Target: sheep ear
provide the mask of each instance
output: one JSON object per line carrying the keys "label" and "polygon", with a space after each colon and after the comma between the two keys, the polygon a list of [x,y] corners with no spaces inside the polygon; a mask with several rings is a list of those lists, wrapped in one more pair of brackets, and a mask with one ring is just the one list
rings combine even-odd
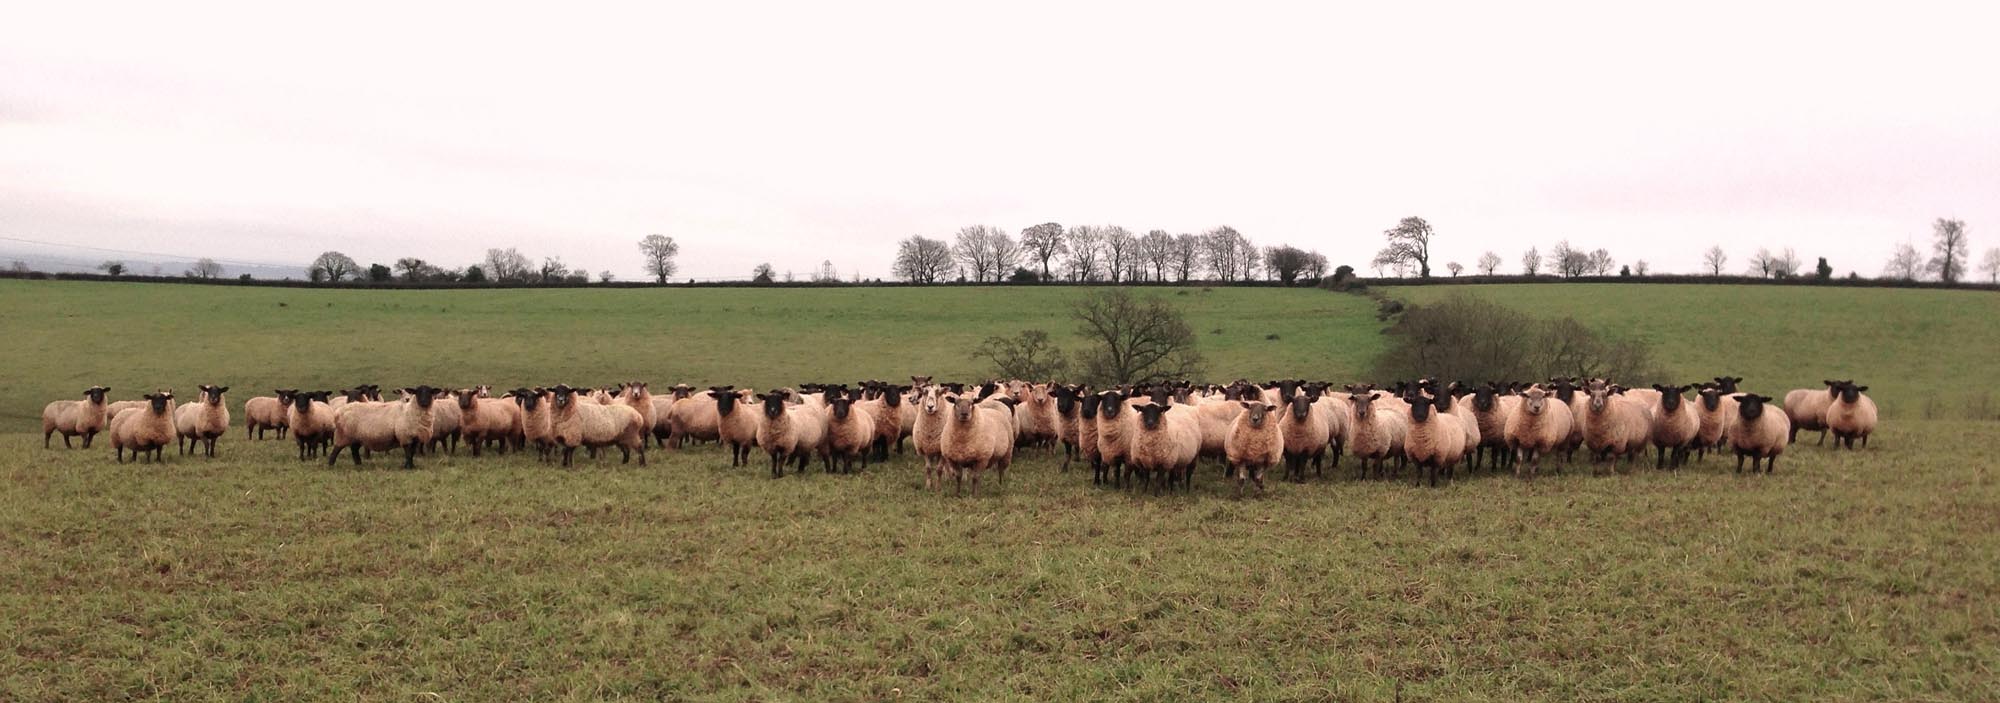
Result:
{"label": "sheep ear", "polygon": [[1269,404],[1262,404],[1265,411],[1267,412],[1271,412],[1276,410],[1278,406]]}
{"label": "sheep ear", "polygon": [[1868,390],[1869,386],[1855,386],[1854,389],[1858,392],[1864,392]]}

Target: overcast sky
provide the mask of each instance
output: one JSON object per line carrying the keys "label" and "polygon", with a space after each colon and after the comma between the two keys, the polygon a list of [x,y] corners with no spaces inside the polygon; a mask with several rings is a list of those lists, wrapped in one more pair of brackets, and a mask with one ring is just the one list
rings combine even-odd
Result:
{"label": "overcast sky", "polygon": [[637,239],[658,232],[680,241],[683,277],[745,277],[758,261],[804,274],[825,258],[846,272],[886,277],[896,240],[915,234],[947,238],[962,225],[1107,224],[1184,233],[1230,224],[1259,244],[1291,243],[1364,268],[1386,227],[1418,214],[1436,227],[1436,266],[1497,250],[1515,271],[1521,250],[1564,240],[1676,272],[1696,269],[1702,249],[1721,242],[1737,270],[1760,245],[1876,275],[1896,242],[1927,243],[1934,217],[1966,219],[1975,254],[2000,244],[2000,16],[1985,4],[1670,3],[1635,12],[1618,3],[1353,8],[1350,3],[984,3],[711,3],[594,9],[584,4],[423,8],[407,2],[324,4],[15,2],[0,25],[0,237],[299,265],[332,248],[366,263],[410,256],[461,267],[496,245],[638,279]]}

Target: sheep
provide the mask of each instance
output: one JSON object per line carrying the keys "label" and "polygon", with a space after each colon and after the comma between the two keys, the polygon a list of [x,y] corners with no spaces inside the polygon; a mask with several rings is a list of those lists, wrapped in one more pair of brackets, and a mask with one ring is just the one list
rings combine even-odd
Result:
{"label": "sheep", "polygon": [[972,480],[972,493],[977,494],[981,475],[986,469],[993,468],[1004,485],[1005,470],[1011,463],[1014,447],[1014,421],[1010,405],[980,400],[964,393],[946,394],[941,400],[951,408],[946,416],[940,446],[943,471],[951,475],[957,487],[954,494],[963,495],[963,477],[969,473]]}
{"label": "sheep", "polygon": [[1094,480],[1101,466],[1101,456],[1099,452],[1097,427],[1098,415],[1101,398],[1093,393],[1084,393],[1080,392],[1078,403],[1078,455],[1081,460],[1093,468]]}
{"label": "sheep", "polygon": [[874,434],[871,447],[875,460],[887,462],[890,446],[899,442],[901,438],[900,419],[900,394],[896,388],[879,382],[872,382],[863,390],[863,399],[856,401],[855,406],[870,413],[872,417]]}
{"label": "sheep", "polygon": [[1022,391],[1015,397],[1018,402],[1015,414],[1019,427],[1017,445],[1053,449],[1060,435],[1059,418],[1054,398],[1050,393],[1049,384],[1023,384]]}
{"label": "sheep", "polygon": [[729,393],[734,386],[711,386],[708,394],[696,394],[684,399],[676,400],[669,409],[669,443],[673,449],[680,449],[689,438],[701,441],[720,441],[721,435],[718,402],[714,394],[718,392]]}
{"label": "sheep", "polygon": [[105,416],[108,430],[108,423],[124,410],[136,408],[144,408],[148,406],[148,401],[142,400],[127,400],[111,402],[106,405]]}
{"label": "sheep", "polygon": [[[1540,386],[1533,386],[1522,392],[1519,406],[1508,418],[1503,434],[1506,442],[1515,452],[1515,472],[1517,477],[1532,478],[1538,474],[1541,457],[1563,447],[1572,433],[1573,420],[1568,405]],[[1525,473],[1522,463],[1526,461]]]}
{"label": "sheep", "polygon": [[1478,427],[1480,441],[1471,459],[1471,467],[1478,468],[1484,459],[1490,466],[1496,469],[1513,455],[1507,449],[1505,427],[1512,414],[1518,410],[1520,399],[1519,395],[1501,395],[1502,389],[1499,384],[1488,382],[1486,386],[1475,390],[1471,404],[1474,419]]}
{"label": "sheep", "polygon": [[1867,445],[1868,439],[1876,427],[1878,414],[1874,401],[1864,394],[1869,386],[1858,386],[1849,381],[1839,386],[1837,398],[1827,406],[1825,424],[1835,435],[1835,450],[1841,448],[1844,442],[1846,450],[1855,450],[1854,441],[1859,438],[1864,449]]}
{"label": "sheep", "polygon": [[1096,444],[1099,460],[1093,467],[1093,484],[1112,483],[1116,485],[1123,485],[1124,468],[1129,450],[1129,437],[1133,430],[1126,396],[1117,391],[1104,391],[1098,394],[1099,400],[1095,425],[1096,431]]}
{"label": "sheep", "polygon": [[780,389],[754,396],[762,402],[764,418],[758,428],[757,446],[764,448],[770,456],[772,479],[780,478],[787,463],[796,462],[798,473],[803,474],[810,459],[815,456],[821,457],[830,471],[831,461],[826,448],[826,425],[824,412],[815,406],[788,403],[790,395]]}
{"label": "sheep", "polygon": [[[1238,401],[1219,398],[1200,398],[1192,405],[1201,433],[1200,456],[1221,458],[1224,472],[1234,471],[1228,460],[1227,442],[1236,418],[1242,414],[1244,407]],[[1278,425],[1273,417],[1272,426]]]}
{"label": "sheep", "polygon": [[481,456],[483,447],[490,441],[498,441],[500,454],[505,454],[512,431],[515,427],[515,412],[507,410],[510,406],[519,411],[519,406],[511,402],[480,397],[477,388],[463,388],[449,392],[459,412],[458,430],[464,442],[470,449],[473,456]]}
{"label": "sheep", "polygon": [[434,454],[437,450],[442,449],[454,454],[463,435],[464,412],[455,397],[451,402],[433,403],[433,438],[424,450]]}
{"label": "sheep", "polygon": [[1727,440],[1727,432],[1737,416],[1738,402],[1734,396],[1713,385],[1705,385],[1697,394],[1695,409],[1698,420],[1698,429],[1693,443],[1697,453],[1697,459],[1704,459],[1710,449],[1719,449]]}
{"label": "sheep", "polygon": [[1303,481],[1305,463],[1310,460],[1317,471],[1321,465],[1326,450],[1331,443],[1331,424],[1326,417],[1328,410],[1315,405],[1315,398],[1310,393],[1292,393],[1281,402],[1286,411],[1279,418],[1280,433],[1283,440],[1286,479]]}
{"label": "sheep", "polygon": [[1283,459],[1285,450],[1284,437],[1272,415],[1279,407],[1256,400],[1230,401],[1240,409],[1231,422],[1225,444],[1225,455],[1236,479],[1236,495],[1240,497],[1246,480],[1254,480],[1261,495],[1266,490],[1263,478],[1266,470]]}
{"label": "sheep", "polygon": [[859,459],[863,469],[867,466],[868,455],[873,448],[877,436],[875,414],[865,407],[856,407],[858,401],[851,395],[837,395],[828,400],[829,408],[827,415],[827,443],[830,456],[829,472],[837,465],[842,473],[852,473],[855,461]]}
{"label": "sheep", "polygon": [[200,392],[195,401],[178,407],[174,417],[178,445],[182,454],[204,450],[207,457],[214,458],[215,442],[230,426],[230,414],[222,396],[229,388],[225,386],[203,385],[198,386]]}
{"label": "sheep", "polygon": [[1852,381],[1823,380],[1824,389],[1795,389],[1787,392],[1783,406],[1790,426],[1788,443],[1795,443],[1799,430],[1817,430],[1820,434],[1818,444],[1823,445],[1827,431],[1825,417],[1827,408],[1838,394],[1839,386]]}
{"label": "sheep", "polygon": [[1316,408],[1323,412],[1328,423],[1330,447],[1329,452],[1331,465],[1338,469],[1343,451],[1352,433],[1353,408],[1349,399],[1333,393],[1327,393],[1328,384],[1320,383],[1309,386],[1309,390],[1320,396],[1315,402]]}
{"label": "sheep", "polygon": [[1596,385],[1587,391],[1585,407],[1585,444],[1591,451],[1594,463],[1625,457],[1629,463],[1636,454],[1643,451],[1650,438],[1651,424],[1648,414],[1640,403],[1623,397],[1624,390],[1616,390],[1604,385]]}
{"label": "sheep", "polygon": [[57,400],[46,405],[42,414],[42,428],[44,432],[45,449],[51,448],[51,436],[59,432],[64,436],[66,448],[73,448],[71,437],[83,436],[83,448],[90,448],[95,435],[105,430],[112,416],[107,414],[106,396],[110,388],[101,386],[93,386],[83,391],[83,400]]}
{"label": "sheep", "polygon": [[1570,431],[1561,448],[1565,451],[1565,461],[1573,460],[1575,450],[1584,444],[1587,420],[1586,409],[1588,398],[1586,388],[1577,384],[1576,378],[1568,379],[1552,379],[1554,397],[1568,407],[1570,419]]}
{"label": "sheep", "polygon": [[176,435],[173,419],[175,407],[170,389],[143,396],[146,404],[141,407],[124,409],[111,420],[108,431],[119,463],[123,463],[125,450],[132,450],[134,462],[143,456],[153,463],[164,462],[163,448],[167,441],[173,441]]}
{"label": "sheep", "polygon": [[1764,460],[1764,474],[1774,471],[1776,459],[1788,446],[1791,429],[1787,413],[1768,411],[1767,405],[1773,398],[1752,394],[1739,395],[1738,419],[1730,429],[1729,440],[1737,456],[1736,472],[1741,474],[1744,457],[1750,457],[1752,474],[1757,472],[1759,459]]}
{"label": "sheep", "polygon": [[1433,405],[1438,413],[1448,415],[1460,422],[1461,437],[1464,443],[1463,451],[1460,460],[1475,454],[1483,439],[1477,420],[1468,403],[1460,403],[1460,399],[1450,389],[1435,394]]}
{"label": "sheep", "polygon": [[1364,393],[1350,392],[1349,397],[1354,413],[1353,432],[1347,449],[1356,457],[1361,477],[1369,476],[1369,461],[1374,461],[1376,474],[1386,474],[1386,461],[1390,456],[1402,457],[1402,444],[1409,425],[1394,409],[1377,408],[1375,404],[1387,396],[1378,391],[1368,391]]}
{"label": "sheep", "polygon": [[399,446],[404,449],[404,469],[414,469],[414,458],[418,449],[433,438],[434,416],[432,407],[436,398],[443,394],[443,390],[426,385],[402,388],[405,398],[399,402],[351,402],[334,411],[334,432],[328,459],[328,467],[336,463],[343,449],[348,449],[355,465],[361,463],[361,450],[384,451]]}
{"label": "sheep", "polygon": [[1653,390],[1659,394],[1653,409],[1650,432],[1652,442],[1659,454],[1655,469],[1676,468],[1685,463],[1691,446],[1697,441],[1701,424],[1700,412],[1685,401],[1684,395],[1692,386],[1674,386],[1655,384]]}
{"label": "sheep", "polygon": [[640,467],[647,464],[644,436],[647,429],[642,416],[632,406],[619,403],[608,404],[583,402],[583,390],[560,383],[551,389],[554,395],[550,410],[550,418],[553,443],[562,449],[564,467],[571,466],[575,450],[580,447],[598,448],[616,446],[622,450],[621,463],[629,463],[636,451]]}
{"label": "sheep", "polygon": [[1077,457],[1080,438],[1079,387],[1070,385],[1053,385],[1048,392],[1054,398],[1057,421],[1057,436],[1063,447],[1065,458],[1060,470],[1066,472],[1073,460]]}
{"label": "sheep", "polygon": [[274,396],[256,396],[245,401],[244,408],[246,438],[264,439],[265,430],[275,430],[277,439],[282,440],[287,437],[289,412],[293,403],[292,396],[297,393],[297,389],[274,389]]}
{"label": "sheep", "polygon": [[917,452],[924,462],[926,489],[941,489],[939,479],[942,433],[945,421],[941,406],[941,397],[945,389],[933,386],[919,391],[916,405],[918,411],[911,436]]}
{"label": "sheep", "polygon": [[717,389],[711,389],[705,393],[714,403],[717,422],[717,439],[730,450],[732,467],[748,465],[751,452],[756,445],[759,420],[758,412],[741,410],[752,394],[749,389],[735,389],[731,386],[722,386]]}
{"label": "sheep", "polygon": [[330,393],[323,391],[310,392],[293,390],[288,396],[292,401],[287,408],[286,425],[289,429],[289,434],[296,444],[301,461],[316,457],[330,444],[334,431],[335,413],[327,403]]}
{"label": "sheep", "polygon": [[1177,479],[1185,490],[1191,489],[1193,468],[1199,456],[1201,433],[1199,421],[1192,406],[1151,402],[1134,409],[1138,419],[1131,436],[1128,462],[1158,492],[1162,486],[1171,491]]}
{"label": "sheep", "polygon": [[617,396],[617,401],[631,407],[640,414],[649,435],[656,422],[654,399],[648,388],[648,383],[641,381],[635,381],[625,384],[623,393]]}
{"label": "sheep", "polygon": [[521,412],[524,444],[533,444],[538,454],[538,460],[545,463],[551,460],[556,445],[550,404],[552,393],[545,388],[518,388],[507,392],[504,396],[512,399]]}
{"label": "sheep", "polygon": [[342,389],[337,392],[339,396],[329,399],[329,406],[337,412],[342,408],[351,403],[372,402],[382,402],[378,384],[362,384],[350,389]]}
{"label": "sheep", "polygon": [[1404,454],[1424,472],[1421,481],[1427,481],[1431,487],[1438,487],[1440,477],[1449,483],[1455,466],[1466,452],[1466,440],[1464,436],[1465,421],[1436,409],[1437,404],[1449,394],[1441,394],[1437,399],[1427,398],[1413,391],[1405,400],[1410,406],[1410,423],[1403,442]]}

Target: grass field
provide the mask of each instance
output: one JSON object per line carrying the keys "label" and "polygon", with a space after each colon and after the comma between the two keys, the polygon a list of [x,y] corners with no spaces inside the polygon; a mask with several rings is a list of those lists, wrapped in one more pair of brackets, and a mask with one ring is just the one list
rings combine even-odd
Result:
{"label": "grass field", "polygon": [[[1144,700],[1223,698],[1294,700],[1987,700],[2000,689],[2000,424],[1890,419],[1865,453],[1795,445],[1771,476],[1737,476],[1718,458],[1682,471],[1593,476],[1581,466],[1532,482],[1482,475],[1434,491],[1338,474],[1242,501],[1206,466],[1192,496],[1151,497],[1101,490],[1046,457],[1027,456],[1002,489],[964,500],[925,495],[914,459],[900,458],[857,475],[768,478],[763,468],[732,469],[712,446],[654,458],[648,467],[595,461],[565,472],[524,458],[420,457],[418,471],[296,463],[288,445],[226,436],[216,460],[170,456],[165,466],[114,465],[107,450],[42,450],[34,423],[42,403],[97,381],[117,386],[219,382],[242,388],[407,381],[708,380],[766,385],[819,378],[977,373],[965,350],[985,335],[1036,326],[1067,337],[1060,289],[348,292],[0,281],[1,340],[0,477],[0,700]],[[1366,298],[1309,291],[1196,289],[1181,297],[1218,374],[1345,376],[1382,345]],[[1909,322],[1909,344],[1845,362],[1891,406],[1951,387],[1945,374],[1986,378],[1995,361],[1961,344],[2000,325],[1989,298],[1932,298],[1913,291],[1825,291],[1859,296],[1868,316]],[[1683,337],[1702,330],[1697,302],[1740,297],[1692,287],[1658,292],[1687,299],[1596,321],[1658,343],[1663,362],[1684,373],[1784,378],[1820,372],[1763,355],[1787,350],[1775,341],[1728,358],[1700,356]],[[1580,310],[1576,297],[1525,287],[1474,292]],[[1824,323],[1841,315],[1773,307],[1751,326]],[[1898,362],[1920,353],[1942,367]]]}

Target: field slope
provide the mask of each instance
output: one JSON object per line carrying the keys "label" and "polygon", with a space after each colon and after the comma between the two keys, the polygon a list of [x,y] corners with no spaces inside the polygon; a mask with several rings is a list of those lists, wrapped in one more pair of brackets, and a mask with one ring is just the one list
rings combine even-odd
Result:
{"label": "field slope", "polygon": [[[0,700],[1196,700],[1984,700],[2000,689],[2000,427],[1988,421],[1891,419],[1865,453],[1794,445],[1771,476],[1735,476],[1722,458],[1666,473],[1644,466],[1597,477],[1582,463],[1531,482],[1482,473],[1434,490],[1352,477],[1352,463],[1243,501],[1206,465],[1191,496],[1153,496],[1098,489],[1055,456],[1025,455],[1001,488],[961,500],[924,493],[917,461],[903,455],[853,476],[769,476],[763,466],[732,469],[716,447],[653,455],[647,467],[594,460],[564,471],[518,455],[423,457],[411,472],[380,456],[361,467],[295,462],[287,445],[226,436],[215,460],[172,456],[164,466],[113,464],[108,450],[44,450],[33,431],[41,403],[98,381],[122,388],[217,381],[243,389],[376,382],[716,381],[767,385],[819,378],[978,373],[968,347],[987,335],[1038,326],[1067,339],[1066,289],[470,291],[320,291],[0,281],[0,384]],[[1383,344],[1367,298],[1314,291],[1158,290],[1186,308],[1218,376],[1353,375]],[[1732,291],[1637,288],[1683,302],[1633,307],[1630,317],[1585,308],[1571,287],[1473,290],[1580,317],[1655,342],[1666,365],[1699,376],[1731,370],[1773,386],[1817,371],[1780,357],[1782,342],[1709,357],[1697,349],[1711,295],[1734,300],[1747,328],[1827,323],[1831,312],[1761,305]],[[1906,296],[1909,290],[1856,292],[1871,316],[1934,321],[1897,328],[1913,341],[1846,366],[1901,407],[1952,387],[1951,374],[1991,374],[1993,360],[1955,345],[1991,333],[1990,298]],[[1939,358],[1941,373],[1896,357]]]}

